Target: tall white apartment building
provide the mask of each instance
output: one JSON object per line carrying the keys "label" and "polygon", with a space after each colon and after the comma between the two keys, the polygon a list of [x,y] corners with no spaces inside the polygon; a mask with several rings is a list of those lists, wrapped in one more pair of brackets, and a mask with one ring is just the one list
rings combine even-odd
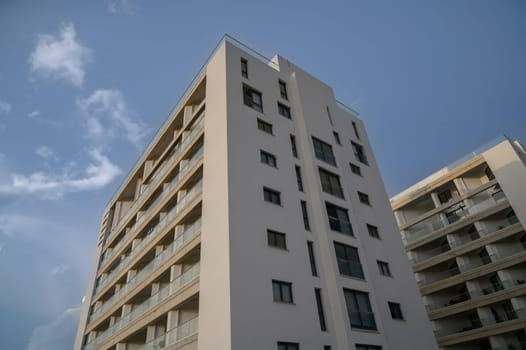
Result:
{"label": "tall white apartment building", "polygon": [[392,206],[427,309],[429,318],[433,322],[438,345],[444,349],[473,350],[526,350],[526,234],[524,230],[526,223],[526,151],[518,141],[512,142],[502,136],[454,163],[440,170],[392,198]]}
{"label": "tall white apartment building", "polygon": [[436,349],[436,343],[417,288],[363,124],[356,113],[336,101],[331,88],[280,56],[268,60],[226,36],[218,46],[109,204],[103,216],[97,248],[97,257],[83,307],[75,349],[141,350],[164,349],[237,350],[321,350]]}

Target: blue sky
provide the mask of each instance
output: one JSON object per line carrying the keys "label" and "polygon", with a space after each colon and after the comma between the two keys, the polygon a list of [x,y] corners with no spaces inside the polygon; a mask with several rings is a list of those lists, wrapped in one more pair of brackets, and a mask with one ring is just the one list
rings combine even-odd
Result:
{"label": "blue sky", "polygon": [[339,100],[362,112],[389,194],[394,194],[501,133],[526,142],[526,39],[526,1],[479,1],[343,1],[187,2],[160,0],[151,3],[143,0],[53,1],[0,0],[0,236],[0,348],[12,350],[63,350],[70,349],[93,255],[99,222],[104,206],[222,35],[228,33],[270,58],[278,52],[333,87]]}

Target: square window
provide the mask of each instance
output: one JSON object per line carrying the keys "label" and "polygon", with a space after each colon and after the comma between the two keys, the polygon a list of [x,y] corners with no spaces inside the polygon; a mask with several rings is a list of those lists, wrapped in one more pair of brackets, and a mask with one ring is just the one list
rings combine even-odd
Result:
{"label": "square window", "polygon": [[350,165],[352,173],[356,174],[357,175],[362,176],[361,169],[359,166],[352,163],[350,163]]}
{"label": "square window", "polygon": [[450,190],[448,189],[438,193],[438,198],[441,204],[444,204],[448,202],[452,199],[452,195]]}
{"label": "square window", "polygon": [[278,102],[278,113],[283,116],[289,119],[291,119],[291,112],[289,107],[282,104]]}
{"label": "square window", "polygon": [[323,191],[330,194],[343,199],[344,197],[342,188],[340,183],[339,176],[328,171],[322,168],[319,168],[319,174]]}
{"label": "square window", "polygon": [[258,129],[272,135],[273,133],[273,128],[272,124],[269,123],[262,120],[258,118],[257,121],[257,123]]}
{"label": "square window", "polygon": [[292,288],[292,283],[288,282],[280,281],[276,280],[272,280],[273,295],[274,301],[279,302],[289,303],[293,303]]}
{"label": "square window", "polygon": [[267,202],[269,202],[277,205],[281,205],[281,201],[280,192],[269,188],[264,187],[263,189],[264,195],[264,200]]}
{"label": "square window", "polygon": [[326,201],[326,209],[329,221],[329,225],[332,230],[343,233],[348,235],[353,236],[353,232],[351,224],[349,220],[347,209],[337,206]]}
{"label": "square window", "polygon": [[333,133],[336,144],[341,145],[341,143],[339,135],[336,131],[333,131]]}
{"label": "square window", "polygon": [[260,158],[261,162],[268,165],[272,167],[277,167],[277,161],[275,156],[265,151],[261,150],[260,151]]}
{"label": "square window", "polygon": [[395,319],[404,320],[400,304],[398,303],[392,302],[388,302],[388,304],[392,318]]}
{"label": "square window", "polygon": [[241,59],[241,69],[242,77],[247,78],[248,78],[248,63],[246,59],[242,58]]}
{"label": "square window", "polygon": [[279,87],[281,98],[285,100],[288,100],[288,97],[286,83],[284,81],[280,80],[279,81]]}
{"label": "square window", "polygon": [[370,202],[369,196],[367,194],[358,191],[358,195],[359,199],[362,204],[371,205]]}
{"label": "square window", "polygon": [[336,162],[331,145],[314,137],[312,139],[316,158],[334,166],[336,166]]}
{"label": "square window", "polygon": [[389,265],[388,263],[383,261],[377,260],[377,264],[381,275],[390,277],[392,276],[390,270]]}
{"label": "square window", "polygon": [[351,141],[351,145],[353,150],[354,155],[357,161],[367,165],[368,163],[367,158],[365,154],[363,146]]}
{"label": "square window", "polygon": [[343,275],[357,278],[364,279],[363,269],[359,258],[358,249],[354,247],[340,243],[334,241],[334,245],[336,257],[340,274]]}
{"label": "square window", "polygon": [[267,229],[267,235],[268,245],[274,247],[282,249],[287,249],[286,244],[286,235],[283,233],[269,229],[268,231]]}
{"label": "square window", "polygon": [[259,112],[263,113],[263,109],[262,94],[256,90],[252,88],[247,85],[243,85],[243,92],[244,104],[258,111]]}
{"label": "square window", "polygon": [[375,225],[366,224],[368,232],[371,237],[377,238],[379,239],[380,237],[378,227],[374,226]]}
{"label": "square window", "polygon": [[278,350],[299,350],[299,343],[283,342],[279,342],[277,343],[278,347]]}
{"label": "square window", "polygon": [[344,289],[344,295],[351,326],[353,328],[373,330],[377,330],[374,314],[373,314],[369,298],[368,293],[354,290]]}

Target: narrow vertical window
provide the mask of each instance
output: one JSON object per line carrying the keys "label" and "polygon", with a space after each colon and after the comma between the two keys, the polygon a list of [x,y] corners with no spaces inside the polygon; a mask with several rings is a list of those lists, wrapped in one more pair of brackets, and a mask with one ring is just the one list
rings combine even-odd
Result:
{"label": "narrow vertical window", "polygon": [[291,145],[292,153],[295,158],[298,158],[298,153],[296,144],[296,140],[295,136],[291,134],[290,137],[290,141]]}
{"label": "narrow vertical window", "polygon": [[305,229],[309,231],[310,231],[310,225],[307,208],[307,202],[302,200],[300,203],[301,203],[301,207],[303,219]]}
{"label": "narrow vertical window", "polygon": [[285,100],[288,100],[288,96],[286,84],[284,81],[280,80],[279,81],[279,87],[281,98]]}
{"label": "narrow vertical window", "polygon": [[358,131],[356,122],[353,121],[352,124],[353,129],[354,133],[357,138],[357,139],[361,139],[360,138]]}
{"label": "narrow vertical window", "polygon": [[322,300],[321,289],[317,288],[315,288],[316,303],[317,305],[318,312],[320,324],[320,327],[322,331],[327,331],[326,323],[325,318]]}
{"label": "narrow vertical window", "polygon": [[326,108],[327,114],[330,124],[333,125],[333,122],[329,107],[327,105]]}
{"label": "narrow vertical window", "polygon": [[242,58],[241,59],[241,71],[242,77],[249,79],[248,78],[248,63],[246,59]]}
{"label": "narrow vertical window", "polygon": [[313,242],[311,241],[307,241],[307,243],[309,258],[312,276],[318,276],[317,269],[314,252]]}
{"label": "narrow vertical window", "polygon": [[363,146],[351,141],[351,145],[353,150],[354,155],[357,161],[358,161],[364,164],[368,165],[368,161],[366,156],[365,153]]}
{"label": "narrow vertical window", "polygon": [[333,132],[333,133],[336,144],[341,145],[340,137],[339,136],[338,132],[334,131]]}
{"label": "narrow vertical window", "polygon": [[304,191],[300,167],[296,165],[295,168],[297,182],[298,190],[302,192]]}

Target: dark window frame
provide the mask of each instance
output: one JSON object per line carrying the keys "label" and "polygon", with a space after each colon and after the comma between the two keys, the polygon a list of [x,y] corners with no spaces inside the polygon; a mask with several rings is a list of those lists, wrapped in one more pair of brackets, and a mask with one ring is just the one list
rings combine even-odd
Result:
{"label": "dark window frame", "polygon": [[360,191],[357,191],[357,192],[359,199],[360,203],[370,206],[371,206],[371,203],[369,195]]}
{"label": "dark window frame", "polygon": [[[292,286],[291,282],[276,280],[273,279],[272,282],[273,298],[274,302],[293,304],[294,302]],[[286,290],[286,289],[288,289],[288,296]],[[290,297],[290,300],[287,298]]]}
{"label": "dark window frame", "polygon": [[403,311],[402,313],[401,303],[391,302],[389,300],[388,305],[392,319],[399,320],[404,320]]}
{"label": "dark window frame", "polygon": [[260,159],[261,163],[265,164],[272,167],[277,168],[277,160],[276,156],[269,152],[262,150],[260,150]]}
{"label": "dark window frame", "polygon": [[357,175],[362,176],[363,176],[361,171],[361,167],[355,164],[351,163],[348,164],[350,164],[351,172]]}
{"label": "dark window frame", "polygon": [[392,277],[392,274],[389,265],[389,263],[384,261],[378,260],[377,259],[377,264],[379,271],[380,275],[388,277]]}
{"label": "dark window frame", "polygon": [[323,306],[322,293],[321,289],[319,288],[315,288],[315,295],[317,308],[321,331],[327,331],[327,327],[324,310]]}
{"label": "dark window frame", "polygon": [[332,147],[332,145],[313,136],[312,138],[314,151],[316,158],[322,161],[335,167],[337,166],[337,164]]}
{"label": "dark window frame", "polygon": [[288,106],[282,103],[279,102],[277,103],[278,107],[278,113],[282,116],[289,119],[292,119],[291,108]]}
{"label": "dark window frame", "polygon": [[300,348],[300,344],[299,343],[291,342],[286,342],[278,341],[277,344],[277,349],[280,350],[299,350]]}
{"label": "dark window frame", "polygon": [[301,200],[300,203],[302,214],[303,221],[305,230],[310,231],[310,222],[308,213],[307,202],[303,200]]}
{"label": "dark window frame", "polygon": [[334,131],[333,130],[333,134],[335,141],[336,144],[341,145],[341,142],[340,137],[338,132]]}
{"label": "dark window frame", "polygon": [[379,232],[379,230],[377,226],[373,225],[367,223],[366,225],[368,232],[369,236],[370,236],[377,239],[381,239]]}
{"label": "dark window frame", "polygon": [[258,129],[271,135],[273,135],[273,125],[259,118],[257,118],[257,125]]}
{"label": "dark window frame", "polygon": [[297,146],[296,142],[296,138],[295,135],[291,134],[290,135],[290,140],[292,153],[293,157],[299,159]]}
{"label": "dark window frame", "polygon": [[310,268],[311,266],[311,272],[312,276],[318,277],[317,267],[315,257],[314,247],[314,243],[311,241],[307,241],[307,245],[309,258]]}
{"label": "dark window frame", "polygon": [[365,280],[363,269],[359,256],[358,248],[340,242],[334,241],[333,243],[335,251],[335,256],[337,260],[339,275]]}
{"label": "dark window frame", "polygon": [[320,180],[323,193],[324,192],[330,194],[339,198],[344,199],[343,188],[342,188],[339,175],[329,171],[321,167],[318,167]]}
{"label": "dark window frame", "polygon": [[298,189],[299,191],[304,192],[303,180],[302,178],[301,171],[301,167],[297,165],[295,165],[295,170],[297,183]]}
{"label": "dark window frame", "polygon": [[264,197],[264,201],[273,204],[281,206],[281,192],[265,186],[263,187]]}
{"label": "dark window frame", "polygon": [[[262,93],[259,91],[246,84],[243,84],[243,101],[245,105],[261,113],[264,113]],[[257,97],[257,99],[255,98],[253,97]],[[259,101],[256,100],[259,99]]]}
{"label": "dark window frame", "polygon": [[280,93],[281,98],[288,101],[288,96],[287,87],[286,83],[282,80],[278,80],[278,82]]}
{"label": "dark window frame", "polygon": [[369,293],[361,291],[344,288],[344,296],[348,314],[350,323],[352,328],[371,330],[377,330],[377,327],[374,314],[371,305],[369,297]]}
{"label": "dark window frame", "polygon": [[284,250],[287,250],[286,238],[286,234],[285,233],[270,229],[267,229],[267,240],[268,246]]}
{"label": "dark window frame", "polygon": [[354,236],[352,225],[349,219],[348,210],[345,208],[336,205],[326,201],[326,210],[330,228],[331,230],[342,233],[347,235]]}
{"label": "dark window frame", "polygon": [[353,150],[353,154],[354,154],[356,160],[363,164],[368,165],[369,165],[367,157],[363,146],[353,141],[351,141],[351,145]]}
{"label": "dark window frame", "polygon": [[241,73],[242,77],[248,79],[248,62],[246,58],[241,57]]}

